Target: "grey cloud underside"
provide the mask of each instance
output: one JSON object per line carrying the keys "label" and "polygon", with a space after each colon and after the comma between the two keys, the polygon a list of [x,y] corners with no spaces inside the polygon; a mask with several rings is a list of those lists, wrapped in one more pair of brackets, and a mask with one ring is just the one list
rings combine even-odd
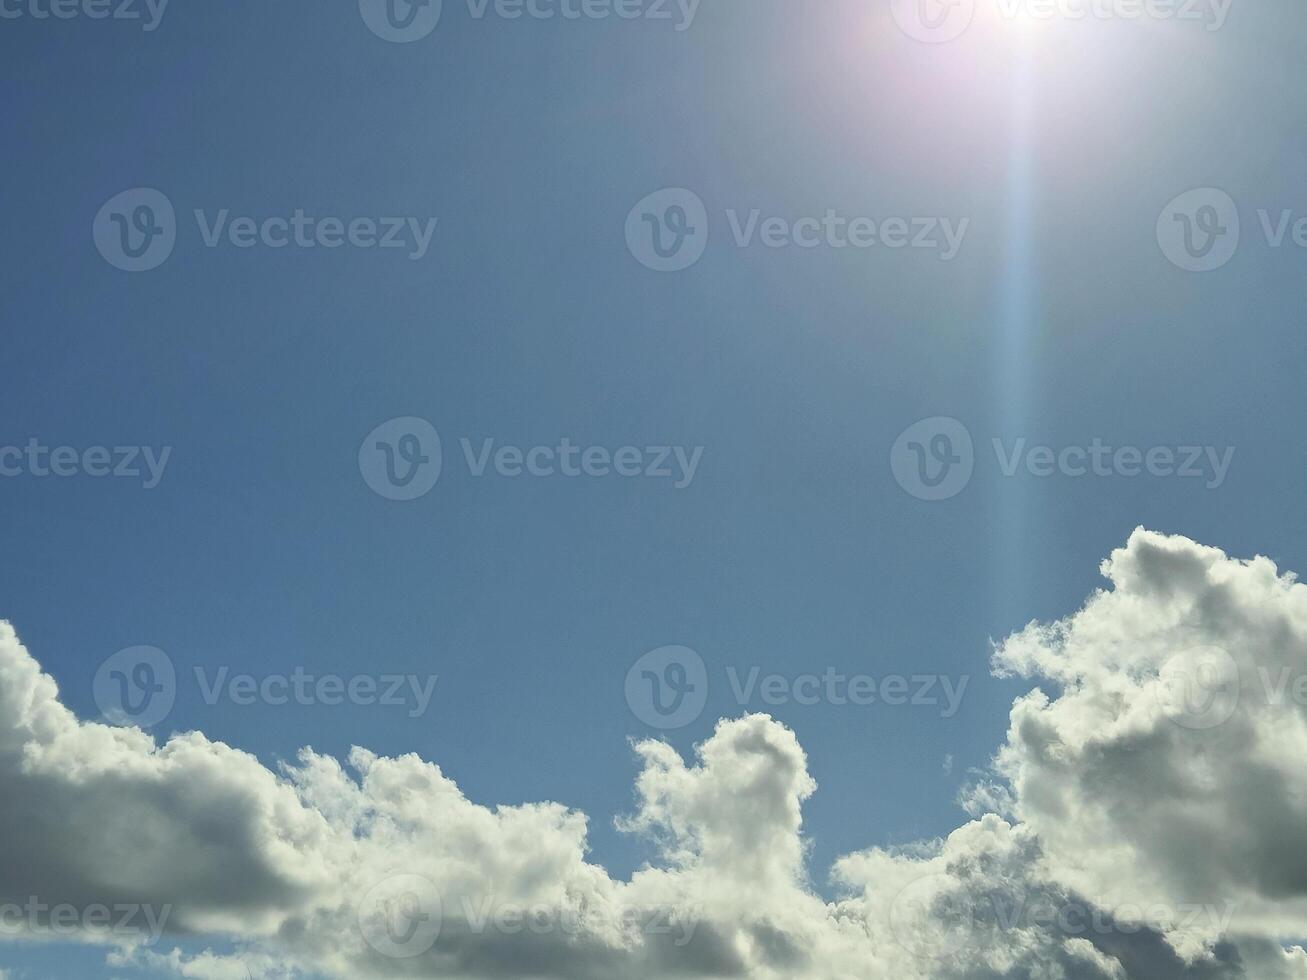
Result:
{"label": "grey cloud underside", "polygon": [[[0,905],[38,896],[47,904],[139,903],[172,908],[163,942],[149,948],[132,936],[85,936],[108,945],[112,973],[142,966],[210,980],[244,976],[439,977],[461,980],[739,977],[755,980],[1161,980],[1176,978],[1307,979],[1307,955],[1291,942],[1307,932],[1307,723],[1302,704],[1264,696],[1258,670],[1307,672],[1307,590],[1264,559],[1242,562],[1194,542],[1140,530],[1102,566],[1110,585],[1064,621],[1025,627],[994,650],[995,671],[1040,685],[1016,700],[990,783],[968,797],[974,818],[944,840],[893,851],[873,848],[843,857],[831,873],[840,898],[826,902],[810,887],[801,810],[816,788],[794,733],[764,715],[722,722],[689,762],[661,741],[637,744],[636,806],[620,827],[655,842],[659,860],[622,882],[588,860],[586,816],[553,803],[491,809],[470,802],[436,766],[412,756],[389,759],[356,748],[345,763],[305,750],[294,764],[273,772],[253,757],[189,732],[167,739],[75,719],[8,624],[0,624]],[[358,908],[373,886],[395,874],[421,875],[439,891],[445,915],[432,947],[404,960],[387,957],[365,941]],[[1221,724],[1205,727],[1166,710],[1165,682],[1201,650],[1226,650],[1244,696]],[[500,907],[540,909],[581,925],[545,931],[483,929],[466,912],[488,900]],[[630,909],[669,912],[693,931],[658,935],[622,919]],[[1119,918],[1127,908],[1202,909],[1193,917]],[[222,951],[196,955],[173,948],[180,937],[201,937]],[[1035,914],[1040,909],[1076,911],[1069,920]]]}

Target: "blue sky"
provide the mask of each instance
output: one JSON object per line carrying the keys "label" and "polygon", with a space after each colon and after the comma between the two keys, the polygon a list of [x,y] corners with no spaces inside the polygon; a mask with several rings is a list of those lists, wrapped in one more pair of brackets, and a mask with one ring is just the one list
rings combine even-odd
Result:
{"label": "blue sky", "polygon": [[[656,735],[623,696],[628,668],[650,649],[683,644],[706,662],[710,693],[702,714],[664,737],[686,753],[722,718],[763,709],[796,732],[819,788],[804,810],[816,888],[835,857],[859,848],[942,836],[964,820],[956,797],[1003,741],[1011,699],[1030,685],[989,676],[990,639],[1073,611],[1101,583],[1097,564],[1141,525],[1301,569],[1301,321],[1307,252],[1265,242],[1257,209],[1307,211],[1298,8],[1237,3],[1224,26],[1117,21],[1052,24],[1019,36],[980,28],[949,44],[918,43],[897,30],[887,3],[703,2],[686,31],[667,21],[479,18],[450,0],[430,37],[400,45],[374,36],[353,4],[172,2],[154,31],[129,21],[21,17],[0,22],[4,107],[2,445],[172,447],[157,487],[129,478],[7,476],[0,480],[0,609],[82,719],[99,719],[92,680],[106,657],[139,644],[165,650],[181,677],[176,706],[155,734],[195,729],[274,764],[306,746],[341,757],[354,745],[433,760],[478,804],[556,800],[590,815],[593,859],[623,877],[653,855],[612,823],[632,809],[633,739]],[[205,705],[194,668],[246,673],[439,675],[430,707]],[[736,703],[725,671],[969,677],[956,715],[916,706]],[[459,443],[553,447],[565,438],[578,446],[703,447],[694,479],[472,475]],[[194,213],[437,220],[428,250],[206,246]],[[956,257],[925,249],[737,246],[730,222],[769,215],[967,219]],[[992,439],[1006,445],[1234,448],[1221,485],[1171,476],[1004,476]],[[1243,241],[1228,265],[1202,274],[1177,268],[1157,242],[1158,217],[1181,192],[1210,186],[1237,201]],[[159,189],[176,209],[177,245],[158,269],[123,273],[97,252],[91,224],[107,200],[139,186]],[[688,188],[704,202],[710,232],[702,259],[676,273],[647,269],[627,246],[623,228],[635,203],[662,188]],[[402,416],[426,419],[440,434],[444,466],[429,494],[401,502],[374,493],[359,471],[359,447],[374,428]],[[975,442],[975,475],[949,500],[920,500],[897,482],[890,452],[909,425],[941,416],[959,420]],[[0,953],[22,978],[101,975],[103,955],[65,949]]]}

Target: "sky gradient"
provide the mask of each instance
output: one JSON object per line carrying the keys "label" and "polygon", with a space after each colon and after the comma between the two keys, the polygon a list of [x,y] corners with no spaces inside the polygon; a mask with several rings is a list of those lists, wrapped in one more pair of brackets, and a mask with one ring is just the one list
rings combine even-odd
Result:
{"label": "sky gradient", "polygon": [[[100,720],[96,673],[120,649],[158,647],[176,670],[176,701],[154,735],[196,730],[274,766],[306,747],[342,759],[353,747],[435,761],[471,801],[490,806],[551,799],[588,814],[591,859],[622,878],[656,857],[653,845],[614,826],[633,810],[634,740],[660,736],[686,755],[723,719],[764,711],[795,733],[819,789],[803,807],[813,890],[830,897],[827,869],[841,854],[944,836],[966,819],[957,799],[1003,743],[1013,699],[1032,685],[990,675],[992,644],[1029,623],[1070,614],[1102,583],[1098,565],[1140,525],[1295,569],[1307,567],[1300,517],[1303,251],[1291,222],[1307,214],[1307,115],[1298,42],[1307,13],[1289,3],[1234,3],[1222,23],[1122,17],[1023,23],[984,8],[956,41],[909,38],[890,3],[713,2],[653,17],[512,17],[447,0],[431,34],[403,44],[380,38],[355,4],[173,2],[141,20],[35,17],[41,6],[2,0],[0,75],[5,81],[0,446],[76,449],[75,474],[39,476],[26,449],[0,480],[0,609],[80,719]],[[231,674],[437,677],[417,717],[413,705],[207,703],[202,682]],[[644,654],[670,645],[694,650],[705,664],[706,702],[685,724],[659,729],[630,704],[627,673]],[[862,704],[736,695],[750,675],[933,678],[936,695],[965,684],[952,704]],[[1197,187],[1224,191],[1239,217],[1239,249],[1210,272],[1181,268],[1171,202]],[[174,209],[172,250],[157,268],[129,273],[105,259],[137,199],[106,205],[133,188],[156,189]],[[440,478],[415,500],[377,492],[380,440],[407,458],[393,419],[424,419],[439,436]],[[0,963],[22,980],[107,975],[101,950],[0,948]],[[701,256],[683,269],[659,272],[638,237],[697,199]],[[972,476],[948,499],[924,499],[912,471],[960,448],[971,439]],[[140,477],[91,476],[88,447],[139,448]],[[1185,208],[1198,231],[1231,214],[1207,191]],[[556,467],[532,476],[524,457],[537,446]],[[559,463],[563,441],[578,448],[573,477]]]}

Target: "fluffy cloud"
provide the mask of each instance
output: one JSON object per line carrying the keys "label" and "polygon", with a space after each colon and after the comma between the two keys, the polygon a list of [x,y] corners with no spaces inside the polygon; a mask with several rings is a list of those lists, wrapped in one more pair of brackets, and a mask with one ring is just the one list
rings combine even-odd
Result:
{"label": "fluffy cloud", "polygon": [[[188,732],[160,745],[147,733],[78,721],[6,623],[0,634],[0,932],[29,941],[70,935],[110,945],[109,966],[152,968],[202,980],[254,977],[630,978],[735,977],[754,979],[1097,980],[1307,977],[1307,954],[1284,943],[1307,934],[1307,777],[1297,764],[1307,746],[1307,708],[1294,696],[1297,671],[1307,672],[1307,591],[1263,558],[1244,563],[1189,541],[1139,531],[1102,566],[1111,586],[1063,622],[1026,627],[995,650],[995,669],[1045,685],[1016,701],[992,781],[970,796],[976,818],[940,842],[848,855],[832,869],[838,900],[825,901],[809,883],[801,806],[817,790],[793,733],[764,715],[723,721],[690,762],[661,741],[639,743],[635,809],[620,825],[657,843],[659,860],[623,882],[588,860],[586,816],[554,803],[488,809],[469,801],[437,766],[416,757],[384,758],[356,748],[345,764],[309,751],[276,773],[246,754]],[[144,911],[126,927],[87,917],[60,926],[55,909],[150,909],[161,941],[145,945]],[[185,956],[176,945],[199,937],[236,951]]]}
{"label": "fluffy cloud", "polygon": [[[1050,626],[1032,625],[1006,642],[995,656],[1000,671],[1052,681],[1053,693],[1036,690],[1014,704],[1007,743],[999,754],[998,769],[1011,786],[1015,816],[1035,833],[1059,878],[1111,908],[1142,894],[1170,904],[1211,903],[1232,906],[1234,931],[1271,938],[1307,935],[1307,700],[1299,681],[1307,676],[1307,589],[1263,558],[1242,562],[1184,539],[1139,531],[1102,566],[1114,589],[1096,594],[1077,614]],[[1219,938],[1211,923],[1199,922],[1172,935],[1188,951]]]}

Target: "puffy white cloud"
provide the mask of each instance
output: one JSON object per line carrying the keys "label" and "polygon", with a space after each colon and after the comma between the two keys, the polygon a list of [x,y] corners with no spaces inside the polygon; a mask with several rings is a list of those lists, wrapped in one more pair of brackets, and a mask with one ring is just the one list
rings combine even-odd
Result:
{"label": "puffy white cloud", "polygon": [[[1060,879],[1111,908],[1142,895],[1164,902],[1229,904],[1235,932],[1272,938],[1307,936],[1307,699],[1294,696],[1295,685],[1307,675],[1307,589],[1263,558],[1242,562],[1188,540],[1139,530],[1102,567],[1113,588],[1093,596],[1081,611],[1054,625],[1031,625],[1002,645],[995,657],[1001,671],[1052,681],[1053,692],[1034,691],[1014,704],[1007,743],[999,754],[998,768],[1011,785],[1016,817],[1036,834]],[[1193,950],[1219,937],[1212,923],[1201,920],[1172,934],[1182,948]]]}
{"label": "puffy white cloud", "polygon": [[[1262,559],[1242,563],[1191,542],[1140,531],[1103,566],[1112,585],[1063,622],[1023,629],[995,651],[996,669],[1045,684],[1016,702],[993,779],[970,796],[975,818],[942,841],[848,855],[832,871],[839,899],[823,900],[809,882],[801,807],[816,789],[795,735],[765,715],[722,721],[691,763],[661,741],[639,743],[635,809],[620,825],[656,842],[660,859],[623,882],[588,860],[586,816],[555,803],[489,808],[470,802],[436,765],[413,756],[386,759],[356,748],[347,764],[308,751],[276,773],[253,757],[188,732],[158,744],[149,734],[76,720],[7,624],[0,624],[0,928],[14,936],[63,938],[52,907],[149,907],[164,939],[143,945],[143,916],[127,928],[78,920],[78,937],[111,944],[109,966],[158,969],[201,980],[322,974],[341,977],[564,978],[819,980],[1102,980],[1307,977],[1307,954],[1282,944],[1307,933],[1305,718],[1294,692],[1294,672],[1307,669],[1307,590]],[[188,956],[175,947],[183,940],[227,948]],[[24,918],[11,911],[36,897],[43,904]]]}

